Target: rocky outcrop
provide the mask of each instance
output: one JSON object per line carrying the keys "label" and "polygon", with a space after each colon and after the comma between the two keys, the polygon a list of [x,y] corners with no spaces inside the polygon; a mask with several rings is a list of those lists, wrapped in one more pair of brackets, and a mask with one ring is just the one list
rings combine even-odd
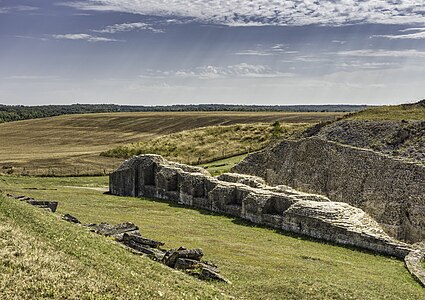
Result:
{"label": "rocky outcrop", "polygon": [[224,175],[218,178],[211,177],[199,168],[188,169],[167,161],[159,155],[142,155],[124,163],[119,169],[110,175],[110,192],[115,195],[159,198],[193,207],[204,209],[245,219],[254,223],[266,225],[278,229],[285,230],[344,245],[354,246],[398,257],[405,257],[411,249],[410,245],[397,241],[386,234],[379,225],[366,213],[360,209],[345,203],[331,201],[326,197],[299,192],[286,186],[270,187],[266,186],[260,178],[230,174]]}
{"label": "rocky outcrop", "polygon": [[388,234],[398,239],[417,242],[425,238],[425,165],[397,159],[369,150],[357,148],[315,138],[308,138],[297,141],[283,141],[267,149],[250,155],[240,163],[234,167],[232,171],[262,177],[269,185],[277,185],[284,184],[306,192],[317,193],[327,196],[332,201],[344,202],[362,209],[378,221]]}
{"label": "rocky outcrop", "polygon": [[315,136],[327,140],[362,148],[367,148],[393,156],[398,157],[410,158],[419,162],[425,163],[425,121],[375,121],[353,120],[341,120],[343,121],[334,122],[324,126],[315,134]]}

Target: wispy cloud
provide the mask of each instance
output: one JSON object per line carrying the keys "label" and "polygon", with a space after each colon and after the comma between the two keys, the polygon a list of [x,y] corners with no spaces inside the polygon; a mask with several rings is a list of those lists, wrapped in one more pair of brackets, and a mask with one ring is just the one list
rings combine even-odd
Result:
{"label": "wispy cloud", "polygon": [[397,39],[425,39],[425,28],[407,28],[409,29],[405,29],[398,31],[403,33],[407,32],[411,32],[413,31],[414,33],[401,34],[383,35],[374,35],[370,37],[374,38],[378,38]]}
{"label": "wispy cloud", "polygon": [[283,44],[277,44],[269,46],[261,45],[257,45],[254,49],[250,49],[241,51],[235,53],[235,55],[246,56],[271,56],[283,54],[295,54],[299,52],[297,51],[289,50],[287,46]]}
{"label": "wispy cloud", "polygon": [[134,23],[128,23],[116,24],[108,26],[103,29],[99,30],[93,30],[94,32],[103,33],[108,33],[112,34],[121,32],[138,31],[144,31],[142,30],[151,31],[157,33],[161,33],[165,32],[160,29],[155,28],[151,25],[146,23],[141,22],[138,22]]}
{"label": "wispy cloud", "polygon": [[204,66],[191,69],[185,69],[174,71],[156,71],[150,70],[145,74],[141,75],[142,78],[192,78],[204,80],[212,79],[235,78],[265,78],[288,77],[294,77],[294,73],[285,73],[274,70],[268,66],[262,65],[253,65],[245,63],[233,65],[221,67],[223,66]]}
{"label": "wispy cloud", "polygon": [[424,24],[425,3],[411,0],[365,0],[361,1],[353,0],[336,1],[332,0],[315,1],[307,0],[276,1],[264,0],[235,0],[229,1],[215,0],[203,1],[181,0],[88,0],[82,1],[67,2],[63,4],[82,10],[111,11],[156,16],[192,18],[199,22],[235,26],[289,25],[308,25],[312,24],[333,25],[370,23],[377,24]]}
{"label": "wispy cloud", "polygon": [[22,12],[35,11],[39,9],[38,7],[25,5],[16,5],[18,6],[0,7],[0,14],[3,13]]}
{"label": "wispy cloud", "polygon": [[38,40],[43,41],[48,41],[48,38],[42,37],[29,36],[23,35],[17,35],[14,37],[18,38],[23,39]]}
{"label": "wispy cloud", "polygon": [[384,49],[376,50],[372,50],[368,49],[366,50],[355,50],[343,51],[332,53],[327,53],[330,54],[334,54],[342,56],[368,57],[390,57],[397,58],[410,57],[425,58],[425,51],[419,51],[414,49],[404,50],[382,50]]}
{"label": "wispy cloud", "polygon": [[81,33],[79,34],[67,34],[53,35],[53,38],[61,40],[80,40],[90,42],[116,42],[120,40],[108,38]]}
{"label": "wispy cloud", "polygon": [[60,79],[56,76],[52,76],[36,75],[14,75],[10,76],[4,78],[6,79],[13,80],[23,80],[27,81],[34,80],[55,80]]}

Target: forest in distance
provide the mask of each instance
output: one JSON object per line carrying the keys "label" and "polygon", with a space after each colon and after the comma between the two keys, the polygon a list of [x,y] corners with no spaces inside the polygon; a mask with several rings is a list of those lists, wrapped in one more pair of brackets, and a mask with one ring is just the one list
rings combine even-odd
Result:
{"label": "forest in distance", "polygon": [[204,111],[208,112],[219,111],[263,112],[355,112],[369,107],[364,105],[243,105],[221,104],[178,105],[162,106],[138,106],[107,104],[83,104],[61,105],[28,106],[18,105],[6,105],[0,104],[0,123],[23,120],[49,117],[72,114],[100,113],[123,112],[189,112]]}

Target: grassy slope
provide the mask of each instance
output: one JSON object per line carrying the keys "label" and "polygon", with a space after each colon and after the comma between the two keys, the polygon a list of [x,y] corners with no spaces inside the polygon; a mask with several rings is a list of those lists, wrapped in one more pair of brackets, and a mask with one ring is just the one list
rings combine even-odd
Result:
{"label": "grassy slope", "polygon": [[[80,178],[28,178],[2,177],[0,181],[0,189],[17,194],[24,194],[41,199],[55,199],[59,201],[58,213],[70,213],[78,217],[84,222],[98,222],[103,221],[115,223],[126,221],[131,221],[139,225],[142,233],[148,237],[163,240],[168,248],[182,245],[203,248],[206,254],[205,259],[214,261],[221,267],[223,275],[232,281],[232,285],[213,284],[239,299],[425,299],[425,289],[421,288],[410,276],[405,269],[402,261],[327,244],[320,243],[294,236],[278,233],[270,229],[251,226],[236,219],[216,215],[206,212],[169,205],[165,202],[142,199],[104,195],[100,192],[86,189],[65,188],[62,186],[105,186],[108,182],[106,177]],[[109,260],[114,261],[112,274],[121,273],[115,282],[120,288],[122,283],[127,287],[135,281],[145,285],[140,280],[131,280],[130,272],[146,272],[121,250],[114,250],[96,238],[83,249],[73,249],[66,247],[63,251],[78,261],[82,260],[88,265],[92,264],[91,260],[71,254],[77,251],[87,251],[92,253],[92,249],[105,249],[100,255],[104,258],[112,253],[127,257],[124,263],[121,259],[109,258],[105,264],[96,258],[94,263],[102,265],[101,271]],[[55,240],[71,231],[71,225],[63,225],[66,230],[53,228],[59,223],[47,216],[41,225],[33,224],[25,225],[24,219],[19,217],[24,232],[41,237],[51,246],[61,250],[62,245],[55,245]],[[151,278],[167,280],[163,268],[146,262],[155,272],[145,277],[144,281],[152,282]],[[184,289],[188,281],[193,282],[183,276],[179,276],[174,287]],[[213,293],[212,289],[199,290],[195,284],[192,293]],[[36,190],[24,189],[34,187],[54,188],[58,190]],[[43,226],[50,227],[46,234]],[[117,266],[122,268],[118,273]],[[60,231],[53,235],[56,230]]]}
{"label": "grassy slope", "polygon": [[425,120],[425,104],[415,103],[417,104],[407,104],[391,106],[383,106],[371,108],[358,112],[348,115],[343,119],[352,120],[364,120],[377,121],[388,120],[392,121],[409,120]]}
{"label": "grassy slope", "polygon": [[23,171],[32,174],[46,174],[51,171],[56,174],[66,174],[99,173],[114,170],[123,160],[104,157],[99,157],[99,153],[123,144],[148,140],[158,136],[196,128],[217,125],[248,124],[261,122],[270,123],[277,121],[284,123],[311,123],[333,119],[343,114],[327,113],[276,113],[272,112],[260,113],[234,112],[178,112],[174,113],[112,113],[77,115],[72,115],[0,124],[0,174],[3,166],[13,166],[17,168],[15,172],[19,173]]}
{"label": "grassy slope", "polygon": [[88,232],[84,229],[60,220],[57,216],[12,199],[4,199],[0,197],[0,299],[151,299],[156,298],[179,299],[202,299],[225,298],[223,294],[212,286],[139,256],[134,255],[103,237]]}
{"label": "grassy slope", "polygon": [[147,141],[120,146],[102,153],[103,156],[127,158],[137,155],[150,153],[159,154],[172,161],[188,164],[197,164],[214,161],[228,157],[244,154],[253,151],[260,150],[266,146],[274,139],[281,137],[289,138],[300,135],[310,124],[306,123],[290,124],[274,124],[255,123],[253,124],[243,124],[224,126],[212,126],[189,130],[181,132],[163,136]]}
{"label": "grassy slope", "polygon": [[235,165],[244,159],[247,155],[248,154],[245,154],[241,155],[235,156],[228,158],[219,160],[209,163],[200,165],[206,168],[212,176],[216,176],[221,174],[223,173],[230,172],[230,169]]}

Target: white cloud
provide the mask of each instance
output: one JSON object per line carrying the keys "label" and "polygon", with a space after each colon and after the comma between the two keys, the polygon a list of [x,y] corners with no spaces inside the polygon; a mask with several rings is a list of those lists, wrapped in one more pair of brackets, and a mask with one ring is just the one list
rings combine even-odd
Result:
{"label": "white cloud", "polygon": [[399,30],[401,32],[418,31],[425,31],[425,28],[405,28],[407,29]]}
{"label": "white cloud", "polygon": [[94,32],[105,33],[109,33],[111,34],[121,32],[136,31],[140,31],[144,30],[151,31],[157,33],[162,33],[163,31],[159,29],[153,28],[150,24],[139,22],[135,23],[128,23],[116,24],[109,26],[108,26],[101,30],[93,30]]}
{"label": "white cloud", "polygon": [[400,32],[408,32],[417,31],[417,32],[405,34],[383,35],[374,35],[370,37],[376,38],[379,37],[377,38],[397,39],[425,39],[425,28],[409,28],[407,29],[400,30]]}
{"label": "white cloud", "polygon": [[55,80],[59,78],[56,76],[52,76],[34,75],[13,75],[5,78],[5,79],[16,80]]}
{"label": "white cloud", "polygon": [[3,13],[20,12],[36,11],[40,8],[32,6],[24,5],[16,5],[18,6],[4,7],[0,7],[0,14]]}
{"label": "white cloud", "polygon": [[112,11],[155,16],[194,18],[196,20],[204,23],[223,24],[231,26],[291,25],[306,25],[313,24],[332,25],[369,23],[380,24],[425,24],[424,16],[425,2],[408,0],[342,0],[338,1],[332,0],[315,1],[311,0],[290,0],[286,1],[270,0],[231,0],[227,1],[217,0],[204,1],[200,0],[87,0],[70,2],[62,4],[83,10]]}
{"label": "white cloud", "polygon": [[61,40],[82,40],[90,42],[114,42],[119,41],[119,40],[102,37],[90,35],[88,34],[79,33],[81,34],[67,34],[57,35],[53,35],[53,38]]}
{"label": "white cloud", "polygon": [[425,51],[420,51],[412,49],[406,50],[385,50],[379,49],[381,50],[355,50],[343,51],[332,53],[327,53],[330,54],[334,54],[344,56],[367,57],[388,57],[401,58],[408,57],[425,58]]}
{"label": "white cloud", "polygon": [[263,65],[253,65],[245,63],[240,63],[242,64],[231,65],[223,67],[217,66],[205,66],[192,69],[185,69],[174,71],[158,71],[148,70],[147,74],[141,75],[140,78],[192,78],[204,80],[211,79],[236,78],[266,78],[289,77],[294,77],[294,73],[285,73],[274,70],[267,66]]}
{"label": "white cloud", "polygon": [[283,44],[277,44],[270,46],[265,46],[260,44],[255,47],[255,49],[251,49],[240,51],[235,53],[235,55],[246,56],[272,56],[282,54],[295,54],[299,52],[297,51],[293,51],[288,49],[288,47]]}

